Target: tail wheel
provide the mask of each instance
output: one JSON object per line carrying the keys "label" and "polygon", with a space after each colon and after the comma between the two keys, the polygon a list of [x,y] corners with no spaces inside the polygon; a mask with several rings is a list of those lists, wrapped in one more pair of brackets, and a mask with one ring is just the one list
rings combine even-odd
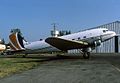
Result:
{"label": "tail wheel", "polygon": [[85,59],[89,59],[90,55],[90,52],[84,52],[83,55],[84,60]]}

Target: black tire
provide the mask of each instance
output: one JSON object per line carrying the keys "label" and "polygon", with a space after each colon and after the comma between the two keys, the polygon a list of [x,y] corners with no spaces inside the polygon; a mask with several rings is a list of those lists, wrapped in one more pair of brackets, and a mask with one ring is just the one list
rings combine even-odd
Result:
{"label": "black tire", "polygon": [[26,58],[26,55],[23,55],[22,58]]}
{"label": "black tire", "polygon": [[84,52],[83,55],[84,60],[85,59],[89,59],[90,57],[90,52]]}
{"label": "black tire", "polygon": [[59,54],[55,55],[58,57],[61,57],[61,55]]}

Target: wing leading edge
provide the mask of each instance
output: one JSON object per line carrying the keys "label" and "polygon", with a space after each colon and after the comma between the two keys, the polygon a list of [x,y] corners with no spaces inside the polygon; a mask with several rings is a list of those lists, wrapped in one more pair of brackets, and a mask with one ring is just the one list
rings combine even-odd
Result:
{"label": "wing leading edge", "polygon": [[84,48],[88,47],[88,43],[86,42],[81,41],[69,40],[56,37],[50,37],[48,38],[44,41],[51,45],[63,51],[66,51],[72,49],[77,49]]}

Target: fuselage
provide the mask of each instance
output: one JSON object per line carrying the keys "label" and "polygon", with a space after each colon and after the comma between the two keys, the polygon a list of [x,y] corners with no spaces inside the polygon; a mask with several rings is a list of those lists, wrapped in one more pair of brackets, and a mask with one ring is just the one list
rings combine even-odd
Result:
{"label": "fuselage", "polygon": [[[95,29],[87,30],[71,34],[63,36],[58,37],[64,39],[68,40],[79,41],[83,41],[88,42],[92,47],[92,45],[95,46],[93,44],[97,42],[101,43],[102,42],[106,41],[110,39],[116,35],[116,33],[112,31],[107,30],[109,29],[102,28],[98,28],[100,29]],[[62,51],[58,49],[57,48],[52,46],[45,42],[45,40],[40,40],[42,41],[37,41],[28,43],[24,43],[25,50],[26,49],[30,51],[28,52],[34,52],[32,51],[39,52],[47,52]]]}

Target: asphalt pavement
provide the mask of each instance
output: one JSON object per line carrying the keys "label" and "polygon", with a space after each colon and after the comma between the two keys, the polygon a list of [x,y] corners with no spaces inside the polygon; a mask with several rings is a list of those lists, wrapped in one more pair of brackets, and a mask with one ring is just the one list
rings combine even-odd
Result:
{"label": "asphalt pavement", "polygon": [[[37,67],[34,69],[29,70],[22,73],[13,75],[0,79],[0,83],[120,83],[120,54],[92,54],[90,59],[84,59],[80,56],[74,55],[68,56],[56,57],[50,56],[52,57],[45,58],[43,58],[48,60],[44,60],[39,67]],[[50,58],[49,60],[47,59]]]}

